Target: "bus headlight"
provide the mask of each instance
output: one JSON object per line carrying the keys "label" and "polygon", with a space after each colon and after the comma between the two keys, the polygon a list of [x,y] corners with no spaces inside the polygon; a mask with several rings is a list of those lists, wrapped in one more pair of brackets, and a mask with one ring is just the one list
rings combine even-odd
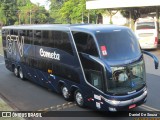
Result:
{"label": "bus headlight", "polygon": [[144,87],[143,92],[147,91],[147,89],[148,88]]}
{"label": "bus headlight", "polygon": [[106,102],[114,106],[115,106],[119,105],[120,101],[114,100],[110,100],[105,98],[105,102]]}
{"label": "bus headlight", "polygon": [[111,103],[114,105],[118,105],[120,102],[121,101],[111,100]]}

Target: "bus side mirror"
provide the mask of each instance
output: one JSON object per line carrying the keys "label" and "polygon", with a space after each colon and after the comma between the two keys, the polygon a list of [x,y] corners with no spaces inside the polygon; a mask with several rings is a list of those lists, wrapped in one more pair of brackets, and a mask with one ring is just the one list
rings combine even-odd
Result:
{"label": "bus side mirror", "polygon": [[155,66],[155,69],[158,69],[159,63],[159,61],[157,57],[149,52],[142,50],[143,53],[153,58]]}

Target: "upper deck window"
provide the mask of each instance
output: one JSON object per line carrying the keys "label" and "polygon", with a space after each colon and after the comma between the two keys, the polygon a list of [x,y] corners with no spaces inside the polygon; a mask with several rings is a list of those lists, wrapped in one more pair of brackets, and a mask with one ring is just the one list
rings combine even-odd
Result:
{"label": "upper deck window", "polygon": [[97,40],[99,45],[99,47],[101,51],[102,57],[108,60],[125,60],[132,59],[136,57],[140,56],[141,52],[138,41],[134,34],[133,34],[131,30],[127,29],[122,29],[124,30],[115,30],[108,32],[97,32],[96,35]]}
{"label": "upper deck window", "polygon": [[73,35],[78,51],[78,52],[82,52],[90,55],[97,56],[98,56],[97,48],[93,37],[89,34],[81,32],[77,32],[79,33],[73,33]]}

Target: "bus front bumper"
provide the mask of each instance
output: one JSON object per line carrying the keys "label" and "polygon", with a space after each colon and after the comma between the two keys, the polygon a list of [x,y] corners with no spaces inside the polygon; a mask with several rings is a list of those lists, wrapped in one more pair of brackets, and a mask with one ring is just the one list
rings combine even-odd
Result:
{"label": "bus front bumper", "polygon": [[[117,111],[128,110],[136,107],[146,102],[147,92],[147,90],[145,90],[141,95],[135,98],[124,101],[119,101],[113,100],[109,103],[110,105],[108,109],[110,111]],[[104,101],[109,102],[107,100]]]}

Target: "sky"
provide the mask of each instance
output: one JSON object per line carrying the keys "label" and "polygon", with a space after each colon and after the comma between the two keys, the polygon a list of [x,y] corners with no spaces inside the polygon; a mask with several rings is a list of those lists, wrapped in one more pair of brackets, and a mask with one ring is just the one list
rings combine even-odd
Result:
{"label": "sky", "polygon": [[30,0],[31,2],[36,4],[37,3],[41,3],[39,4],[45,6],[45,7],[48,11],[49,7],[49,3],[47,3],[47,0]]}

